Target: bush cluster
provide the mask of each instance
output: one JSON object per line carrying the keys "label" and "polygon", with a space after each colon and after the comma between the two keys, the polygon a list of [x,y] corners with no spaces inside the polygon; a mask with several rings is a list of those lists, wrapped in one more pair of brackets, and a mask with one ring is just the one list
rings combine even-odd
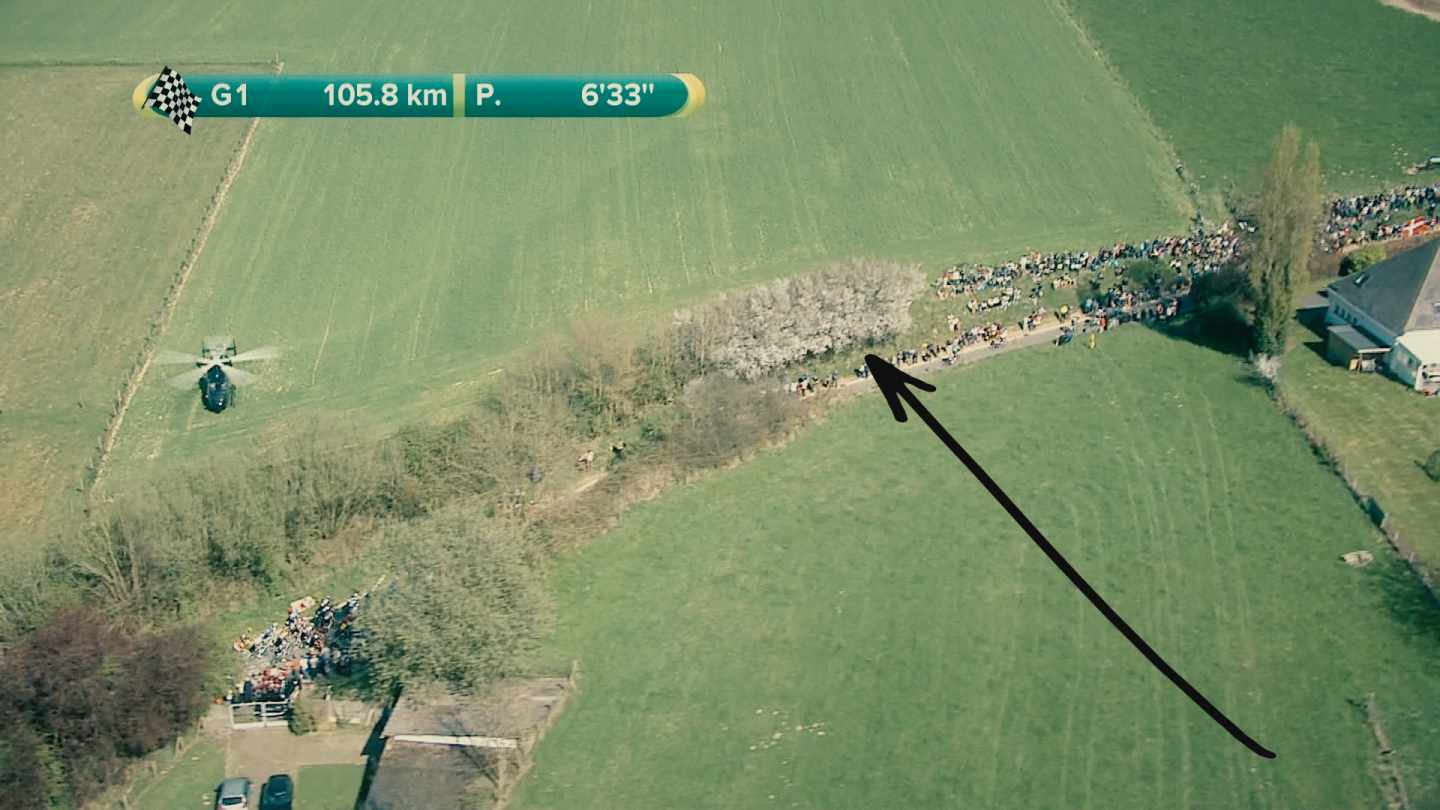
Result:
{"label": "bush cluster", "polygon": [[95,508],[78,529],[55,544],[47,562],[51,579],[63,581],[94,598],[111,614],[155,620],[180,616],[197,604],[251,587],[268,588],[299,564],[309,561],[322,545],[357,520],[409,516],[419,512],[419,500],[390,446],[365,442],[354,447],[311,430],[285,446],[249,456],[185,467]]}
{"label": "bush cluster", "polygon": [[704,306],[678,313],[675,319],[676,338],[685,355],[702,371],[716,368],[751,381],[781,367],[855,345],[878,343],[904,331],[910,324],[910,305],[924,286],[924,275],[917,266],[851,260],[808,275],[774,281]]}
{"label": "bush cluster", "polygon": [[181,625],[147,635],[127,632],[91,609],[66,609],[55,614],[6,654],[0,668],[0,771],[0,794],[9,808],[76,807],[118,779],[126,758],[139,756],[166,744],[194,724],[205,704],[209,640],[193,626]]}
{"label": "bush cluster", "polygon": [[1371,243],[1363,246],[1346,255],[1341,261],[1341,275],[1347,275],[1360,272],[1385,260],[1387,255],[1384,245]]}
{"label": "bush cluster", "polygon": [[462,503],[429,517],[391,527],[379,543],[378,555],[397,576],[389,587],[372,596],[356,625],[370,679],[383,692],[414,683],[439,683],[456,692],[469,691],[497,678],[520,674],[549,626],[550,605],[542,574],[543,555],[529,545],[524,532],[511,523],[489,519]]}

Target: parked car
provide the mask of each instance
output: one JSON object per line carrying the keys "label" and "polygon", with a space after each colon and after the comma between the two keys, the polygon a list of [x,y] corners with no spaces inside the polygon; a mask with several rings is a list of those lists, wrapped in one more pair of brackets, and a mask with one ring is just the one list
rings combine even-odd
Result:
{"label": "parked car", "polygon": [[251,781],[246,778],[231,778],[223,781],[218,791],[216,804],[217,810],[250,810],[249,799],[251,791]]}
{"label": "parked car", "polygon": [[260,802],[260,810],[292,810],[293,794],[294,796],[293,782],[290,776],[286,774],[275,774],[270,777],[262,788]]}

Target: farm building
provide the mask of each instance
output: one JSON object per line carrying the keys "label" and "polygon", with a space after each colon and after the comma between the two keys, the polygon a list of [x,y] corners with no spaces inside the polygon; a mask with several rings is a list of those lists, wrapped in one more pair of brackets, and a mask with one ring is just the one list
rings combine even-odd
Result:
{"label": "farm building", "polygon": [[379,745],[371,752],[370,783],[362,804],[365,810],[399,810],[412,807],[459,810],[473,806],[479,797],[497,798],[507,793],[543,731],[563,707],[574,687],[573,675],[569,678],[539,678],[495,684],[486,695],[464,698],[446,694],[422,693],[400,697],[375,732]]}
{"label": "farm building", "polygon": [[1331,283],[1327,289],[1327,355],[1335,362],[1360,370],[1384,369],[1413,389],[1431,394],[1440,392],[1440,239],[1400,254],[1363,271]]}
{"label": "farm building", "polygon": [[1390,349],[1379,344],[1354,327],[1346,323],[1332,325],[1327,331],[1326,352],[1328,358],[1334,363],[1354,370],[1369,371],[1377,371]]}

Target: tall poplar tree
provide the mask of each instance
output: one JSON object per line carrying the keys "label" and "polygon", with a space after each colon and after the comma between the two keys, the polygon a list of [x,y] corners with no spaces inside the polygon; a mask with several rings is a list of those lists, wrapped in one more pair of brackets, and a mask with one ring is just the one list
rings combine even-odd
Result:
{"label": "tall poplar tree", "polygon": [[1258,240],[1249,262],[1249,271],[1254,292],[1253,338],[1256,354],[1275,357],[1283,353],[1294,306],[1294,292],[1297,282],[1303,280],[1314,243],[1316,226],[1321,212],[1319,146],[1313,140],[1302,150],[1302,134],[1295,125],[1287,125],[1277,138],[1271,161],[1267,169],[1257,215],[1259,230]]}

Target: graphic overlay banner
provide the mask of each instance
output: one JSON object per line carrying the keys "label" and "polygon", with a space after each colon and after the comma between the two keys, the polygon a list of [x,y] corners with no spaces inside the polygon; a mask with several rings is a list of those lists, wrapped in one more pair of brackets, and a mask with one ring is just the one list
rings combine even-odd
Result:
{"label": "graphic overlay banner", "polygon": [[[705,86],[694,74],[586,74],[542,75],[448,73],[444,74],[336,74],[332,75],[214,74],[193,75],[179,85],[196,100],[189,117],[389,118],[447,117],[462,118],[554,118],[683,117],[697,110],[705,100]],[[146,79],[135,89],[134,98],[146,98],[146,107],[153,96],[170,93],[179,76],[168,68],[157,78]]]}

